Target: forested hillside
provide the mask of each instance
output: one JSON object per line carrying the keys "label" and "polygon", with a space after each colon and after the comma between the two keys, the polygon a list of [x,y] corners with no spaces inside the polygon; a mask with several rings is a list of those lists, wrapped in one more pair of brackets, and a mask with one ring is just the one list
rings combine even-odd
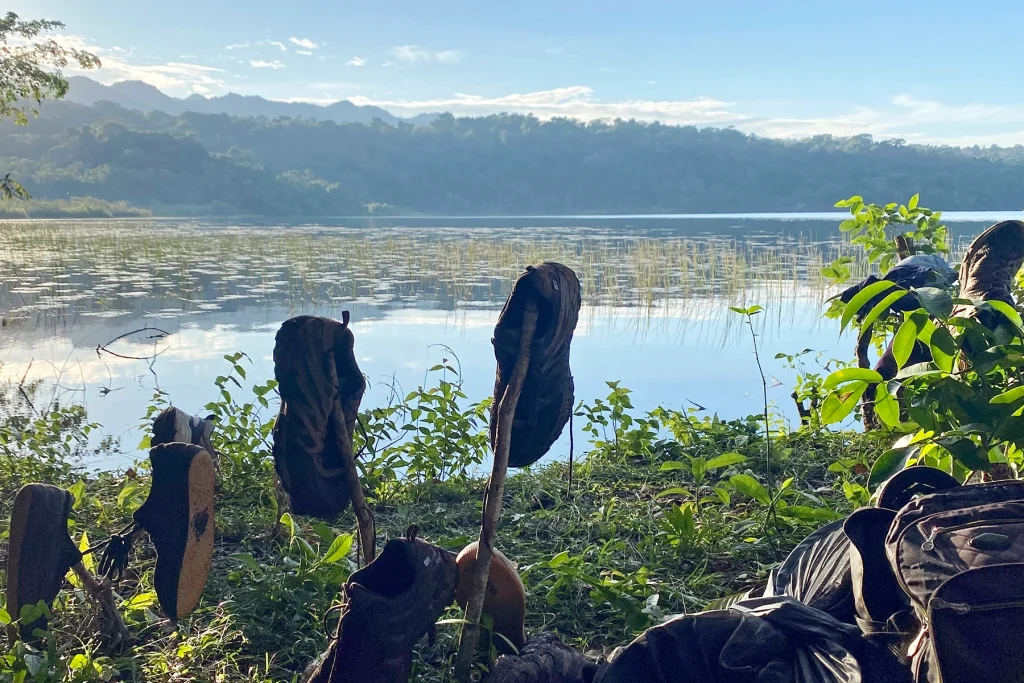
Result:
{"label": "forested hillside", "polygon": [[366,212],[368,205],[387,205],[388,210],[436,214],[523,214],[794,211],[827,209],[855,188],[867,197],[903,197],[921,191],[931,204],[950,210],[1014,210],[1024,207],[1024,148],[955,148],[906,145],[899,141],[874,142],[865,136],[844,139],[824,136],[798,142],[753,137],[736,131],[629,122],[585,123],[510,115],[458,119],[445,114],[428,125],[348,124],[302,119],[241,118],[220,114],[136,112],[102,101],[90,107],[67,102],[48,102],[27,126],[0,125],[0,170],[14,174],[36,198],[90,196],[110,201],[124,201],[159,212],[284,215],[334,215]]}

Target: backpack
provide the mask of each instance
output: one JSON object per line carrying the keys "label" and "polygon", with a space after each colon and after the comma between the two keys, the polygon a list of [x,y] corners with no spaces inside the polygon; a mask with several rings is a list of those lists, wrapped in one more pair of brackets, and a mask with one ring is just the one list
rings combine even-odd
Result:
{"label": "backpack", "polygon": [[1024,629],[1024,482],[1004,481],[960,487],[927,495],[906,503],[894,517],[885,540],[885,551],[897,581],[909,599],[920,627],[908,650],[916,683],[1024,683],[1024,649],[1019,642]]}

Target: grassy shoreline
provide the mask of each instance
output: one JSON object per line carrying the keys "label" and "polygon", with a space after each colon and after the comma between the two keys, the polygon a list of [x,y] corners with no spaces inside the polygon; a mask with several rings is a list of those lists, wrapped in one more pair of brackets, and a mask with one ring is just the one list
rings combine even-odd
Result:
{"label": "grassy shoreline", "polygon": [[[666,615],[703,609],[709,601],[763,584],[771,567],[808,532],[863,501],[863,473],[877,452],[877,438],[859,433],[784,432],[772,425],[772,476],[765,482],[763,417],[732,421],[662,410],[641,415],[632,409],[627,390],[614,386],[608,398],[577,410],[577,444],[590,440],[574,471],[572,492],[567,495],[567,463],[558,462],[511,474],[508,483],[498,546],[518,564],[528,591],[528,635],[551,630],[597,658]],[[211,681],[291,681],[326,646],[324,619],[347,575],[355,568],[351,511],[329,524],[285,515],[278,530],[269,448],[270,406],[262,406],[266,387],[258,387],[248,403],[226,399],[210,406],[220,419],[215,443],[223,458],[217,505],[217,540],[213,569],[199,609],[176,626],[161,617],[152,587],[153,549],[147,539],[136,544],[130,569],[117,588],[122,613],[137,642],[132,650],[105,654],[91,624],[96,611],[81,592],[70,588],[57,600],[52,628],[55,667],[90,662],[78,675],[33,680]],[[77,497],[71,533],[76,543],[96,542],[123,526],[149,490],[146,461],[127,471],[88,476],[73,463],[88,447],[84,434],[92,430],[81,407],[57,408],[41,419],[24,416],[15,397],[4,403],[0,441],[8,466],[0,470],[3,528],[7,527],[14,491],[26,481],[44,481],[69,488]],[[469,474],[468,459],[438,473],[434,447],[425,439],[384,447],[389,422],[397,428],[411,416],[393,408],[363,413],[371,440],[362,464],[377,519],[379,544],[416,523],[424,537],[455,552],[477,537],[484,481]],[[421,683],[451,681],[448,671],[457,643],[457,625],[441,626],[436,644],[420,646],[412,680]],[[456,449],[472,453],[480,444],[483,413],[478,403],[461,412],[435,414],[446,426],[461,425],[444,433]],[[763,482],[778,493],[778,521],[769,522]],[[423,395],[445,395],[445,381],[402,405],[423,405]],[[398,454],[414,465],[400,477],[395,474]],[[20,643],[7,654],[25,662]],[[453,606],[444,618],[459,619],[462,613]]]}

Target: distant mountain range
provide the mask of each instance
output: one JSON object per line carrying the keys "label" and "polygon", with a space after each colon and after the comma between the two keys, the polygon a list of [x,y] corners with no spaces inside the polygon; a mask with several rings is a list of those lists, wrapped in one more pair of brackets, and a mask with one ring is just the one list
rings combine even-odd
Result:
{"label": "distant mountain range", "polygon": [[151,85],[141,81],[121,81],[108,86],[86,77],[75,76],[69,78],[70,88],[65,100],[85,105],[92,105],[101,101],[109,101],[125,108],[144,112],[159,111],[172,115],[188,112],[211,114],[226,114],[239,117],[267,117],[273,119],[281,117],[304,118],[342,123],[371,123],[375,118],[393,126],[401,122],[424,126],[436,118],[439,114],[427,113],[410,118],[398,117],[379,107],[357,105],[345,99],[326,106],[300,102],[285,102],[269,100],[259,96],[247,96],[231,93],[222,96],[206,97],[196,94],[184,99],[170,96]]}

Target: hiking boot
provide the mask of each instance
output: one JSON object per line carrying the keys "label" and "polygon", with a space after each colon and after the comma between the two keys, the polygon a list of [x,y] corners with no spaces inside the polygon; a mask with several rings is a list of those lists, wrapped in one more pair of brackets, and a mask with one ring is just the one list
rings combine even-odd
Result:
{"label": "hiking boot", "polygon": [[214,468],[208,452],[195,444],[171,443],[154,447],[150,452],[152,483],[148,498],[134,514],[135,522],[149,533],[157,552],[154,585],[161,605],[166,615],[173,620],[183,618],[195,608],[202,594],[212,561],[214,533]]}
{"label": "hiking boot", "polygon": [[351,575],[343,587],[341,615],[337,629],[320,664],[310,676],[308,683],[405,683],[411,674],[413,646],[431,630],[439,617],[453,601],[458,580],[458,569],[451,553],[416,538],[412,528],[405,539],[391,539],[372,563]]}
{"label": "hiking boot", "polygon": [[348,327],[349,314],[345,311],[342,322],[320,317],[301,316],[285,321],[276,336],[274,353],[275,373],[281,398],[281,408],[274,430],[273,454],[277,473],[284,488],[291,497],[292,512],[333,520],[344,511],[350,500],[348,479],[342,456],[343,448],[351,452],[353,432],[356,427],[359,407],[366,383],[354,356],[354,338]]}
{"label": "hiking boot", "polygon": [[[987,229],[972,242],[964,256],[959,276],[960,286],[959,298],[988,301],[1001,301],[1013,306],[1012,288],[1017,273],[1024,262],[1024,223],[1016,220],[1001,221]],[[1004,318],[996,311],[978,311],[969,306],[958,306],[952,311],[954,316],[963,315],[972,309],[978,321],[993,330]]]}
{"label": "hiking boot", "polygon": [[518,655],[504,655],[498,658],[488,679],[488,683],[591,683],[599,666],[585,658],[582,653],[562,643],[554,633],[541,633],[527,642]]}
{"label": "hiking boot", "polygon": [[[525,643],[525,622],[526,598],[524,586],[514,564],[505,555],[495,548],[492,557],[483,607],[483,613],[490,615],[493,621],[492,632],[501,636],[517,650],[522,649]],[[455,596],[456,602],[464,611],[469,601],[470,583],[469,578],[476,563],[479,542],[474,542],[462,550],[457,557],[459,572],[459,587]],[[509,650],[503,638],[495,638],[494,643],[501,650]]]}
{"label": "hiking boot", "polygon": [[530,361],[514,416],[508,464],[512,467],[525,467],[539,460],[557,439],[571,415],[574,398],[574,386],[569,363],[571,342],[581,304],[580,283],[575,273],[563,264],[545,262],[528,268],[516,281],[499,317],[492,340],[497,361],[497,373],[490,419],[490,427],[492,450],[496,444],[498,408],[512,375],[519,352],[523,317],[527,300],[534,301],[539,311],[531,349]]}
{"label": "hiking boot", "polygon": [[152,447],[173,442],[188,443],[198,445],[209,453],[216,469],[219,464],[219,455],[214,448],[212,442],[212,435],[214,430],[213,415],[203,418],[192,416],[175,407],[167,407],[154,419],[151,441]]}
{"label": "hiking boot", "polygon": [[[30,483],[22,487],[16,495],[11,515],[8,554],[6,608],[12,619],[18,619],[22,608],[42,601],[50,606],[63,585],[68,570],[83,558],[67,531],[68,517],[75,498],[72,494],[55,486],[37,483]],[[46,628],[46,616],[41,616],[29,623],[21,624],[22,637],[28,639],[36,628]]]}

